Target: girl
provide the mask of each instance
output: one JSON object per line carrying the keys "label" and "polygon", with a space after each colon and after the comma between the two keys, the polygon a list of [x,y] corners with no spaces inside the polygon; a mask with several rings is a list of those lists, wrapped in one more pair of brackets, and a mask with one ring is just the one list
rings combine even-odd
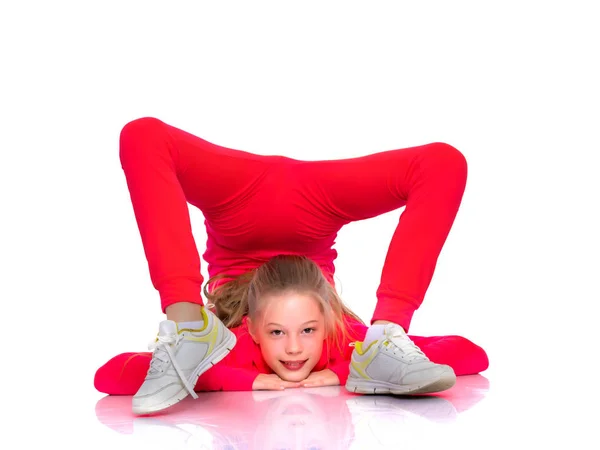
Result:
{"label": "girl", "polygon": [[[193,391],[277,389],[345,384],[348,377],[352,350],[349,344],[364,339],[367,328],[361,320],[343,304],[333,285],[329,283],[319,267],[311,260],[303,256],[279,255],[251,272],[221,286],[211,293],[207,292],[207,286],[221,277],[213,277],[205,286],[204,293],[212,303],[206,306],[216,308],[216,315],[235,335],[237,343],[224,359],[199,377]],[[119,354],[98,370],[95,380],[97,390],[110,394],[133,395],[139,390],[153,361],[154,365],[163,358],[168,362],[168,354],[161,355],[144,352]],[[450,365],[457,375],[475,374],[487,368],[487,358],[482,349],[466,339],[458,336],[451,336],[430,338],[411,336],[432,361]]]}
{"label": "girl", "polygon": [[[322,161],[303,161],[281,156],[263,156],[218,146],[151,117],[128,122],[120,134],[120,161],[125,174],[152,281],[160,296],[162,310],[168,318],[161,323],[146,378],[133,398],[133,411],[141,414],[165,409],[193,392],[198,378],[233,350],[237,337],[215,314],[204,308],[200,293],[203,280],[189,218],[188,203],[198,207],[204,215],[208,239],[204,257],[215,290],[225,281],[225,291],[238,291],[240,275],[247,274],[279,254],[304,255],[315,263],[333,286],[334,263],[337,253],[333,248],[338,231],[349,222],[367,219],[406,206],[388,249],[377,294],[377,304],[363,343],[358,342],[353,350],[346,388],[359,393],[419,393],[445,390],[455,383],[455,374],[449,366],[432,363],[406,334],[414,312],[420,306],[431,280],[438,257],[458,210],[466,184],[467,168],[464,156],[450,144],[438,143],[377,153],[353,159]],[[315,303],[303,292],[288,292],[286,286],[256,301],[281,320],[254,324],[251,313],[245,325],[254,343],[262,348],[268,338],[281,336],[286,344],[262,356],[272,370],[270,379],[289,387],[313,376],[313,382],[331,382],[332,374],[322,369],[307,377],[307,373],[318,367],[315,346],[308,352],[303,347],[305,336],[298,327],[322,329],[326,320],[304,311],[314,323],[281,323],[283,314]],[[245,371],[239,378],[248,381]]]}

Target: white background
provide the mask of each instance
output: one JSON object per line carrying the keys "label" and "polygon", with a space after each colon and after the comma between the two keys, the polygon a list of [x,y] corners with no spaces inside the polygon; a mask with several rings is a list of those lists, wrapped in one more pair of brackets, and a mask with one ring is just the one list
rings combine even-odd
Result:
{"label": "white background", "polygon": [[[34,412],[50,420],[56,407],[75,409],[75,417],[93,419],[93,405],[100,396],[92,385],[94,371],[116,353],[145,350],[162,318],[158,293],[152,286],[118,153],[119,132],[128,121],[150,115],[219,145],[266,155],[279,154],[301,159],[339,159],[443,140],[461,150],[469,162],[469,177],[461,208],[441,255],[423,307],[415,314],[410,332],[419,335],[460,334],[488,350],[491,373],[525,397],[531,395],[543,402],[557,395],[581,403],[597,384],[597,315],[599,270],[598,165],[600,112],[599,17],[593,2],[471,1],[436,2],[278,1],[163,2],[126,0],[97,2],[3,2],[0,8],[0,112],[1,278],[6,355],[1,372],[14,432],[31,440],[48,438],[48,434],[31,434],[27,424]],[[387,246],[402,210],[344,227],[337,238],[337,277],[343,298],[366,322],[370,319]],[[201,212],[189,207],[199,253],[204,253],[206,237]],[[98,428],[94,442],[100,446],[110,441]]]}

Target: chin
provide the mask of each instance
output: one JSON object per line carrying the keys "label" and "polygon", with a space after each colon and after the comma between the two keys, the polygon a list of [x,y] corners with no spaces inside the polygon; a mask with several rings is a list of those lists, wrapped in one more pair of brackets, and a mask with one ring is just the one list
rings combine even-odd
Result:
{"label": "chin", "polygon": [[297,382],[301,381],[305,379],[309,376],[310,372],[310,371],[306,372],[308,371],[302,370],[304,371],[294,372],[285,371],[285,373],[280,374],[280,379],[281,377],[284,381]]}
{"label": "chin", "polygon": [[285,368],[281,367],[278,374],[280,378],[285,381],[296,382],[301,381],[305,379],[309,376],[311,372],[314,367],[315,366],[311,364],[309,368],[305,367],[298,371],[294,371],[286,370]]}

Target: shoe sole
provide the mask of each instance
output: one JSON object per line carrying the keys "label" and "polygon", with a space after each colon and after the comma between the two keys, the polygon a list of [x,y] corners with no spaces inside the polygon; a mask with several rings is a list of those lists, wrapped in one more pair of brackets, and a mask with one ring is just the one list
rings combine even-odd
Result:
{"label": "shoe sole", "polygon": [[[221,361],[233,349],[237,342],[236,335],[226,328],[226,336],[225,341],[215,348],[210,358],[202,360],[190,377],[190,382],[191,386],[195,386],[199,377],[211,367]],[[178,403],[190,394],[184,385],[180,391],[168,399],[158,404],[149,407],[135,406],[132,407],[132,412],[137,415],[143,415],[158,412],[168,408]]]}
{"label": "shoe sole", "polygon": [[381,381],[360,379],[348,378],[345,388],[350,392],[364,394],[381,394],[408,395],[432,393],[444,391],[454,386],[456,382],[456,376],[450,372],[445,372],[438,378],[427,382],[409,385],[397,385]]}

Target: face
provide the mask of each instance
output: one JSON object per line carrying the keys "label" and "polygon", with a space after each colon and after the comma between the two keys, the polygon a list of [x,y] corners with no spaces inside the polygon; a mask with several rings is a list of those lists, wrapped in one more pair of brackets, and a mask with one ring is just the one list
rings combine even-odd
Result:
{"label": "face", "polygon": [[255,342],[260,345],[262,356],[271,369],[281,378],[288,381],[301,381],[307,378],[311,371],[320,359],[325,337],[325,326],[323,314],[320,310],[318,302],[310,296],[294,293],[287,293],[276,296],[271,296],[263,300],[266,306],[260,316],[253,321],[248,319],[249,330]]}

